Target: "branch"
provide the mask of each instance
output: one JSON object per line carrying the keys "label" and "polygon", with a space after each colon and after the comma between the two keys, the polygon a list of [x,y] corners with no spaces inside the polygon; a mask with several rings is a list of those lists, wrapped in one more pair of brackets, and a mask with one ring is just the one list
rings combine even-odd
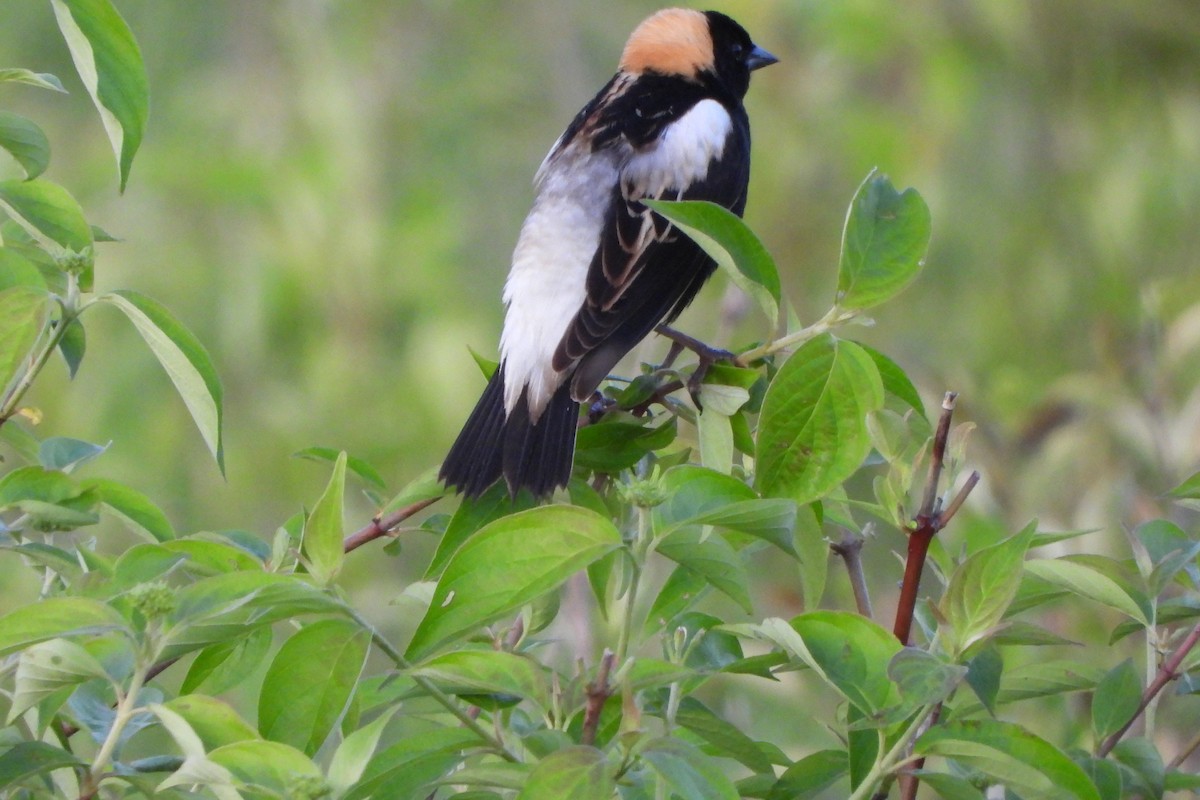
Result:
{"label": "branch", "polygon": [[603,653],[595,680],[587,685],[586,692],[587,699],[581,735],[581,744],[590,746],[594,744],[603,707],[612,693],[608,682],[610,673],[615,659],[615,654],[610,650],[606,648]]}
{"label": "branch", "polygon": [[346,537],[343,544],[344,552],[348,553],[373,540],[391,535],[391,531],[403,522],[420,511],[441,499],[441,495],[416,502],[390,513],[386,517],[378,516],[360,530]]}
{"label": "branch", "polygon": [[1160,667],[1154,679],[1145,689],[1136,712],[1121,728],[1106,738],[1097,751],[1097,756],[1103,757],[1108,755],[1129,729],[1166,685],[1178,677],[1178,670],[1187,656],[1200,640],[1200,623],[1197,623],[1180,644],[1174,653]]}
{"label": "branch", "polygon": [[846,529],[840,542],[830,544],[830,548],[832,552],[842,558],[847,570],[859,614],[869,619],[873,619],[873,610],[862,564],[861,553],[864,543],[864,537]]}

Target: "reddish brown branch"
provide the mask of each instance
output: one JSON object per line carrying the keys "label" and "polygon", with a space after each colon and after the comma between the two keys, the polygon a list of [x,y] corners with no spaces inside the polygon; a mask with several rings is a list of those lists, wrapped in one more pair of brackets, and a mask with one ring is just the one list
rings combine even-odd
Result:
{"label": "reddish brown branch", "polygon": [[440,496],[419,501],[397,510],[385,516],[377,516],[367,525],[344,539],[344,552],[348,553],[369,542],[390,535],[392,530],[410,517],[439,500]]}
{"label": "reddish brown branch", "polygon": [[1108,755],[1129,729],[1166,685],[1178,677],[1178,670],[1187,656],[1200,640],[1200,622],[1187,635],[1174,652],[1160,667],[1154,679],[1145,689],[1137,710],[1127,722],[1118,730],[1105,739],[1097,751],[1097,756],[1102,757]]}
{"label": "reddish brown branch", "polygon": [[615,657],[614,653],[606,648],[602,656],[595,680],[589,683],[586,690],[587,694],[587,700],[581,735],[581,744],[590,746],[594,744],[603,707],[611,695],[611,688],[608,681]]}

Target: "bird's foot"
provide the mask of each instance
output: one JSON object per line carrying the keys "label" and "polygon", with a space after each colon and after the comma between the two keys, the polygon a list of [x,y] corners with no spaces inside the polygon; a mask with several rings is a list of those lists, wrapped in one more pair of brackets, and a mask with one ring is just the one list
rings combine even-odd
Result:
{"label": "bird's foot", "polygon": [[685,386],[697,408],[703,410],[699,398],[700,388],[710,368],[716,363],[738,363],[736,354],[730,351],[713,347],[666,325],[659,325],[656,329],[657,333],[671,340],[673,345],[663,366],[669,366],[682,350],[686,349],[695,353],[698,359],[697,365]]}

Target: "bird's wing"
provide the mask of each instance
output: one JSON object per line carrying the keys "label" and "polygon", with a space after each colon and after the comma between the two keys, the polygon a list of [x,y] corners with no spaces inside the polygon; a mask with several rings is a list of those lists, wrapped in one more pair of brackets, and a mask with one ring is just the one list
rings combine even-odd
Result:
{"label": "bird's wing", "polygon": [[554,356],[553,367],[557,372],[575,367],[572,391],[574,398],[584,400],[606,376],[611,368],[661,321],[674,318],[689,303],[714,268],[714,263],[693,241],[643,204],[643,199],[704,200],[715,202],[740,214],[744,207],[749,163],[749,136],[717,101],[703,100],[668,126],[646,148],[636,151],[623,168],[602,226],[599,244],[587,275],[587,298],[562,338]]}

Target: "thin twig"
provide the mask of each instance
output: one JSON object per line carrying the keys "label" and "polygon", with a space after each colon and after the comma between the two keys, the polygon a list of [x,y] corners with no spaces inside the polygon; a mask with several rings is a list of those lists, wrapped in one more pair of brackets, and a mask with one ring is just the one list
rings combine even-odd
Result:
{"label": "thin twig", "polygon": [[868,587],[866,581],[861,557],[861,553],[864,543],[864,536],[845,528],[841,541],[830,544],[830,549],[843,560],[847,571],[859,614],[869,619],[873,619],[873,611]]}
{"label": "thin twig", "polygon": [[587,685],[586,691],[587,699],[581,735],[581,744],[590,746],[594,744],[603,707],[612,693],[609,684],[609,677],[616,655],[610,650],[606,648],[603,653],[597,672],[595,680]]}
{"label": "thin twig", "polygon": [[441,495],[416,502],[395,511],[385,516],[377,516],[367,525],[345,538],[343,544],[344,552],[348,553],[369,542],[390,535],[392,530],[410,517],[441,499]]}
{"label": "thin twig", "polygon": [[1153,700],[1166,685],[1178,677],[1178,670],[1187,656],[1200,640],[1200,623],[1197,623],[1180,644],[1175,651],[1160,667],[1154,679],[1145,689],[1136,712],[1122,727],[1105,739],[1097,751],[1097,756],[1101,758],[1107,756]]}

